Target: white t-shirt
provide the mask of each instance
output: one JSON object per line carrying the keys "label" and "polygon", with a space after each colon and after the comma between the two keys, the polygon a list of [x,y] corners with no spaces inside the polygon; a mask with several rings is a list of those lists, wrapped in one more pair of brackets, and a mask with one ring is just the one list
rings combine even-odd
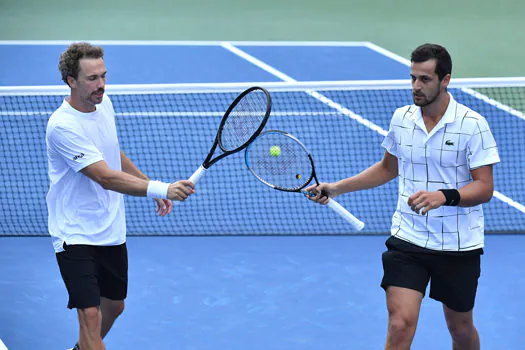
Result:
{"label": "white t-shirt", "polygon": [[450,94],[450,101],[444,116],[428,134],[421,112],[421,108],[414,105],[405,106],[396,110],[393,115],[388,133],[382,144],[386,151],[398,158],[399,178],[398,204],[392,220],[391,235],[425,248],[440,251],[466,251],[482,248],[484,244],[484,220],[482,206],[478,205],[471,207],[443,206],[429,211],[425,216],[413,212],[407,202],[409,196],[420,190],[429,191],[436,191],[440,189],[459,189],[473,181],[470,170],[486,165],[498,163],[500,160],[495,141],[485,118],[463,105],[456,102]]}
{"label": "white t-shirt", "polygon": [[121,160],[113,106],[109,98],[104,94],[103,102],[96,106],[96,111],[91,113],[83,113],[71,107],[67,99],[51,116],[47,124],[46,138],[50,187],[46,198],[48,209],[48,228],[56,252],[62,251],[64,240],[68,245],[81,244],[105,246],[125,243],[126,234],[125,215],[123,195],[117,192],[106,190],[96,182],[84,175],[80,170],[96,162],[104,160],[112,170],[121,170]]}

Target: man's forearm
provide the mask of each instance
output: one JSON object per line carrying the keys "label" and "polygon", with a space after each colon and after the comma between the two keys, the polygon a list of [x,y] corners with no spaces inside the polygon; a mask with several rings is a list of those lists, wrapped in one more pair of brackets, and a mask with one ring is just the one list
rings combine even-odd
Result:
{"label": "man's forearm", "polygon": [[336,183],[337,192],[340,193],[352,192],[376,187],[386,183],[397,177],[397,170],[394,172],[383,164],[383,162],[378,162],[367,169],[356,175],[342,180]]}
{"label": "man's forearm", "polygon": [[493,195],[493,187],[492,183],[486,181],[480,180],[475,180],[460,189],[459,188],[460,198],[459,206],[464,207],[469,207],[489,202]]}
{"label": "man's forearm", "polygon": [[129,195],[135,196],[139,196],[143,197],[147,195],[147,190],[149,182],[145,179],[140,178],[134,175],[114,170],[109,170],[103,176],[96,180],[105,190],[110,190]]}
{"label": "man's forearm", "polygon": [[126,173],[137,177],[145,180],[149,180],[149,177],[148,177],[138,169],[130,159],[121,151],[121,161],[122,171]]}

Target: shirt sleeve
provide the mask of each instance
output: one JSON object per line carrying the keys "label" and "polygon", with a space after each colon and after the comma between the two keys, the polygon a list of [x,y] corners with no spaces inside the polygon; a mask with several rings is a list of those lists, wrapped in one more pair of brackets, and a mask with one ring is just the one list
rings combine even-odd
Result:
{"label": "shirt sleeve", "polygon": [[393,116],[391,120],[388,132],[383,141],[381,145],[387,152],[396,157],[399,158],[399,152],[398,143],[396,140],[395,134],[394,121],[396,118],[397,111],[396,111]]}
{"label": "shirt sleeve", "polygon": [[496,142],[490,130],[487,122],[485,118],[481,117],[478,121],[473,133],[467,145],[468,149],[467,155],[470,169],[474,169],[483,166],[498,163],[501,161],[498,152]]}
{"label": "shirt sleeve", "polygon": [[76,172],[77,172],[90,165],[103,159],[102,154],[93,143],[78,131],[58,126],[51,131],[48,140],[49,147],[63,158],[66,163]]}

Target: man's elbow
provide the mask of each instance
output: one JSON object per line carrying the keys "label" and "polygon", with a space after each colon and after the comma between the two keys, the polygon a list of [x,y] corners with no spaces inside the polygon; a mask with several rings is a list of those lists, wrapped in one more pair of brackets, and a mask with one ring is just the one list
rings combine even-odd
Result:
{"label": "man's elbow", "polygon": [[492,191],[494,190],[490,191],[487,197],[486,202],[488,202],[492,199],[494,191]]}
{"label": "man's elbow", "polygon": [[484,201],[481,203],[486,203],[490,201],[492,199],[494,192],[494,187],[492,184],[485,192],[485,194],[482,200]]}
{"label": "man's elbow", "polygon": [[89,172],[85,173],[91,180],[99,184],[102,188],[106,190],[110,190],[112,188],[112,184],[114,181],[114,177],[111,171],[100,171],[98,172]]}

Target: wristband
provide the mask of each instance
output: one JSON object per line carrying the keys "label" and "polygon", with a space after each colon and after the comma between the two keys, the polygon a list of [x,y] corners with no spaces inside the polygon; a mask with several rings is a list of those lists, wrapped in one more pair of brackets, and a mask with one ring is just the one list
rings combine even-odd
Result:
{"label": "wristband", "polygon": [[444,195],[446,199],[445,203],[443,204],[446,206],[457,206],[459,203],[461,198],[460,195],[459,191],[456,189],[441,189],[438,191],[441,191]]}
{"label": "wristband", "polygon": [[167,199],[168,188],[170,184],[158,181],[149,181],[147,189],[147,196],[153,198],[158,198]]}

